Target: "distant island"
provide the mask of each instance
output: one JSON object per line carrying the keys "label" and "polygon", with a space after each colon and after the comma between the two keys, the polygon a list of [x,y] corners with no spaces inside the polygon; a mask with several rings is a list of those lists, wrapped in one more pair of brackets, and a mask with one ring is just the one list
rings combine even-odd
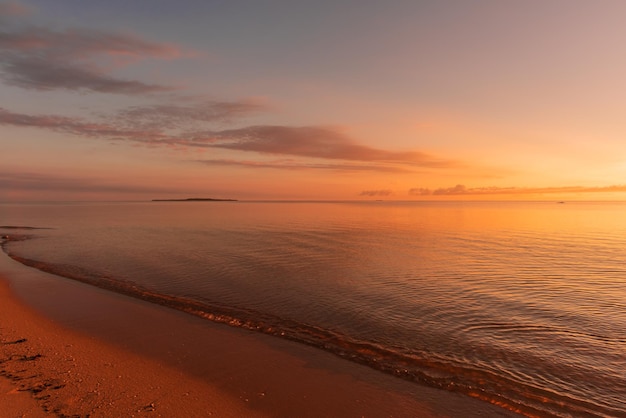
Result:
{"label": "distant island", "polygon": [[152,202],[175,201],[181,202],[190,201],[238,201],[235,199],[226,199],[206,198],[188,198],[184,199],[153,199]]}

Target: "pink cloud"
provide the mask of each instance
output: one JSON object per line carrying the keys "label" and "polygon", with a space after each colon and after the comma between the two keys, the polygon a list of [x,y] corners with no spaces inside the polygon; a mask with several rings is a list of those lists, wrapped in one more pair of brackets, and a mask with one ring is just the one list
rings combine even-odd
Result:
{"label": "pink cloud", "polygon": [[167,135],[157,130],[124,129],[107,123],[102,123],[86,122],[79,118],[73,118],[50,115],[27,115],[10,112],[4,109],[0,108],[0,125],[9,125],[25,127],[32,127],[52,130],[52,131],[72,134],[86,137],[139,142],[150,144],[175,145],[175,144],[182,145],[184,141]]}
{"label": "pink cloud", "polygon": [[99,70],[85,66],[68,65],[55,61],[49,61],[39,58],[21,58],[5,62],[2,67],[4,71],[4,80],[9,84],[24,88],[44,91],[57,89],[78,90],[87,90],[104,93],[139,94],[162,92],[175,90],[174,87],[148,83],[132,80],[124,80],[109,76]]}
{"label": "pink cloud", "polygon": [[0,125],[8,125],[46,129],[86,137],[110,140],[136,142],[148,145],[179,146],[195,147],[207,146],[206,142],[212,140],[198,141],[189,135],[168,133],[182,127],[186,127],[196,122],[201,123],[238,118],[262,108],[262,106],[246,102],[204,102],[196,105],[179,106],[171,105],[138,106],[123,110],[112,116],[101,118],[101,121],[89,121],[81,118],[50,115],[32,115],[12,112],[0,107]]}
{"label": "pink cloud", "polygon": [[11,17],[20,16],[24,16],[29,14],[32,12],[32,8],[15,1],[11,1],[5,2],[0,3],[0,18],[4,16]]}
{"label": "pink cloud", "polygon": [[32,27],[14,31],[0,31],[0,77],[8,84],[28,89],[45,90],[61,89],[128,94],[141,94],[168,91],[175,87],[148,83],[141,81],[120,79],[109,75],[102,65],[103,58],[119,64],[121,56],[127,61],[136,61],[150,58],[167,59],[179,58],[186,55],[185,51],[173,44],[147,41],[133,35],[112,33],[88,29],[70,29],[63,31],[55,31],[45,28]]}
{"label": "pink cloud", "polygon": [[[184,128],[188,130],[195,124],[222,122],[229,122],[267,109],[267,106],[259,102],[243,100],[245,101],[206,101],[182,105],[178,104],[164,104],[141,106],[134,106],[120,111],[108,118],[116,124],[131,127],[143,126],[156,127],[162,129],[179,129]],[[197,136],[197,134],[189,133],[188,136]]]}
{"label": "pink cloud", "polygon": [[250,161],[239,159],[208,159],[201,162],[205,164],[288,170],[332,170],[340,172],[367,172],[403,173],[414,172],[417,167],[435,168],[455,166],[455,162],[444,160],[416,151],[399,152],[375,148],[359,144],[351,138],[332,128],[322,127],[255,126],[230,130],[186,131],[190,126],[208,124],[245,117],[249,113],[264,110],[264,106],[244,101],[236,102],[204,102],[187,105],[164,104],[132,107],[109,116],[105,115],[94,121],[79,118],[51,115],[31,115],[12,112],[0,107],[0,125],[7,125],[45,129],[90,138],[135,143],[150,146],[205,149],[218,148],[248,153],[297,157],[323,161],[273,160]]}
{"label": "pink cloud", "polygon": [[[353,171],[407,172],[416,167],[438,168],[455,166],[455,162],[439,159],[424,153],[414,151],[398,152],[370,147],[359,144],[339,131],[325,127],[255,126],[245,128],[216,131],[197,131],[187,132],[183,129],[195,123],[209,123],[231,118],[239,118],[264,107],[244,102],[203,102],[194,106],[162,105],[135,107],[123,110],[101,122],[92,122],[77,118],[71,118],[52,115],[31,115],[14,113],[0,107],[0,124],[41,128],[93,138],[134,142],[155,146],[218,148],[263,154],[292,156],[330,160],[342,160],[354,163],[297,163],[291,162],[254,163],[258,167],[288,169],[314,168]],[[251,162],[210,160],[206,163],[252,166]]]}
{"label": "pink cloud", "polygon": [[55,55],[65,58],[83,58],[98,54],[134,56],[144,58],[150,57],[154,58],[169,59],[179,58],[186,54],[179,47],[170,43],[159,43],[147,41],[133,35],[112,33],[88,29],[70,29],[63,31],[55,31],[44,28],[35,27],[12,33],[8,32],[0,33],[0,47],[22,53],[34,51],[46,55]]}
{"label": "pink cloud", "polygon": [[422,152],[414,151],[392,151],[370,147],[356,143],[353,139],[333,128],[315,126],[301,127],[277,126],[253,126],[244,128],[207,133],[215,141],[209,146],[242,151],[249,151],[267,154],[290,155],[316,158],[405,164],[426,167],[438,168],[456,166],[454,162],[437,158]]}

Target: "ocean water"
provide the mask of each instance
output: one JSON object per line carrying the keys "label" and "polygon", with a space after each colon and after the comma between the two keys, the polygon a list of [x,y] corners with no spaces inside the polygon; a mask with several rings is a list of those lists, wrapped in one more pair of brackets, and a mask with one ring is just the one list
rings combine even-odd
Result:
{"label": "ocean water", "polygon": [[0,229],[0,233],[29,239],[6,241],[4,250],[26,264],[60,275],[158,303],[212,320],[308,344],[401,378],[479,398],[529,416],[587,417],[626,417],[626,203],[482,202],[139,202],[131,203],[0,204],[0,225],[42,227],[51,229]]}

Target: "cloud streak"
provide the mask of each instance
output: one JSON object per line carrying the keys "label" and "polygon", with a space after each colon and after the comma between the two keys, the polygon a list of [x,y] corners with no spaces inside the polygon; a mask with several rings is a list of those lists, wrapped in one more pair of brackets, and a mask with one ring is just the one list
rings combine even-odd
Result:
{"label": "cloud streak", "polygon": [[410,171],[400,167],[395,167],[365,164],[310,163],[291,161],[286,161],[282,160],[276,161],[252,161],[244,160],[210,159],[208,160],[196,160],[200,163],[211,166],[232,166],[257,169],[261,168],[268,169],[291,170],[330,170],[340,172],[374,172],[397,173],[405,173]]}
{"label": "cloud streak", "polygon": [[32,115],[13,112],[0,107],[0,125],[38,128],[90,138],[138,143],[151,146],[172,146],[197,147],[206,145],[199,141],[195,141],[175,131],[182,126],[189,126],[195,122],[203,122],[238,118],[262,108],[262,105],[245,102],[205,102],[192,106],[160,105],[140,107],[138,106],[123,110],[112,116],[102,118],[96,121],[89,121],[82,118],[51,115]]}
{"label": "cloud streak", "polygon": [[7,84],[23,88],[43,91],[52,90],[90,91],[104,93],[128,94],[133,95],[169,91],[176,87],[116,78],[106,72],[102,60],[116,63],[137,61],[150,58],[167,59],[179,58],[185,54],[180,48],[172,44],[151,42],[132,35],[113,33],[89,29],[69,29],[62,31],[54,31],[46,28],[30,27],[11,31],[0,29],[0,78]]}
{"label": "cloud streak", "polygon": [[425,153],[413,151],[397,152],[365,146],[357,143],[352,139],[336,129],[317,126],[296,127],[267,125],[265,126],[254,126],[208,133],[208,137],[212,139],[212,147],[277,155],[290,155],[294,156],[367,162],[408,164],[423,167],[440,168],[456,166],[454,162],[436,158]]}
{"label": "cloud streak", "polygon": [[11,112],[0,107],[0,125],[7,125],[23,127],[32,127],[46,129],[57,132],[70,134],[94,138],[104,138],[112,140],[127,140],[140,142],[169,144],[175,142],[175,138],[170,137],[160,131],[123,129],[110,124],[102,123],[86,122],[79,118],[73,118],[51,115],[30,115]]}
{"label": "cloud streak", "polygon": [[393,194],[393,191],[389,190],[364,190],[358,195],[362,196],[379,197],[389,196]]}
{"label": "cloud streak", "polygon": [[626,192],[626,185],[616,185],[600,187],[569,186],[559,187],[529,188],[507,187],[489,187],[469,188],[463,185],[457,185],[453,187],[433,189],[423,188],[411,188],[408,193],[413,196],[474,196],[497,195],[518,195],[541,194],[578,193],[601,193]]}
{"label": "cloud streak", "polygon": [[259,102],[251,101],[234,101],[228,102],[206,101],[189,105],[160,104],[156,105],[134,106],[120,111],[112,117],[108,118],[116,125],[134,129],[138,127],[154,129],[188,129],[195,124],[202,123],[221,123],[230,122],[257,112],[267,110],[267,106]]}
{"label": "cloud streak", "polygon": [[207,164],[236,165],[261,168],[296,169],[329,169],[343,171],[411,172],[417,167],[430,168],[445,168],[458,166],[456,162],[436,158],[424,153],[412,151],[398,152],[365,146],[357,143],[351,138],[333,128],[323,127],[255,126],[237,129],[187,132],[182,129],[196,123],[206,123],[239,118],[265,108],[261,105],[244,101],[240,102],[204,102],[195,106],[159,105],[129,108],[103,120],[94,122],[82,119],[51,115],[32,115],[17,113],[0,108],[0,125],[33,127],[92,138],[139,143],[150,146],[194,147],[224,149],[268,155],[276,155],[327,160],[342,160],[350,163],[331,163],[257,162],[230,160],[207,160]]}

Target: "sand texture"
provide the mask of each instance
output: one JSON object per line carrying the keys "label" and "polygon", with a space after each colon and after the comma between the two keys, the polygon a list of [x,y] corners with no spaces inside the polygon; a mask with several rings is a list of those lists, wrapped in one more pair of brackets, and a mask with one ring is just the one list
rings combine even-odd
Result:
{"label": "sand texture", "polygon": [[245,403],[231,398],[214,387],[174,369],[107,344],[69,331],[40,316],[14,301],[5,282],[0,281],[0,378],[0,416],[5,417],[81,417],[148,416],[152,417],[197,416],[261,416],[246,407]]}

